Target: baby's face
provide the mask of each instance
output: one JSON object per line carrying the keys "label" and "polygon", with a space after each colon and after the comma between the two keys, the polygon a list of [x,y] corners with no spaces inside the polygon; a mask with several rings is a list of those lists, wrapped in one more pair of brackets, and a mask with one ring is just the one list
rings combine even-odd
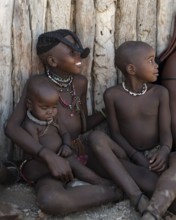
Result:
{"label": "baby's face", "polygon": [[42,97],[35,97],[32,101],[31,113],[38,119],[44,121],[49,121],[55,117],[56,117],[58,110],[57,111],[59,97],[57,93],[55,95],[49,96],[51,95],[46,95]]}

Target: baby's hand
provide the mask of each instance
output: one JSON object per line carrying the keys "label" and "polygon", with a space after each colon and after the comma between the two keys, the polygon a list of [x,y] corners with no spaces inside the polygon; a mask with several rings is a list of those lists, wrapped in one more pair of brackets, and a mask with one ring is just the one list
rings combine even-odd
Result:
{"label": "baby's hand", "polygon": [[169,150],[168,152],[167,148],[163,147],[161,147],[158,151],[154,153],[152,157],[150,158],[149,162],[150,164],[149,169],[152,171],[159,173],[163,171],[167,168],[168,162]]}
{"label": "baby's hand", "polygon": [[60,156],[65,157],[65,158],[72,155],[73,154],[73,150],[70,148],[72,147],[66,144],[63,144],[61,147],[61,151]]}

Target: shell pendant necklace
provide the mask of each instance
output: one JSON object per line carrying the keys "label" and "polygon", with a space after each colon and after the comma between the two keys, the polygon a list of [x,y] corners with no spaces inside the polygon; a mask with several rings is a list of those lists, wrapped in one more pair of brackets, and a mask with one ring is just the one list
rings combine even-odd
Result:
{"label": "shell pendant necklace", "polygon": [[144,95],[147,91],[148,87],[147,89],[147,84],[145,83],[143,84],[141,92],[136,93],[138,92],[133,92],[128,89],[127,88],[124,81],[123,83],[122,81],[122,85],[123,89],[131,95],[134,96],[139,96]]}

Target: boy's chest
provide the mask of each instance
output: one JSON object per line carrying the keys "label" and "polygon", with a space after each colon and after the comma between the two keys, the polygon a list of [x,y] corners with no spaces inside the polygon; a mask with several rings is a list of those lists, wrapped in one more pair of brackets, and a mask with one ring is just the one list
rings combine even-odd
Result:
{"label": "boy's chest", "polygon": [[115,103],[116,107],[117,115],[125,120],[132,120],[137,119],[141,117],[143,118],[145,117],[147,118],[155,116],[158,114],[159,104],[159,100],[156,98],[155,97],[151,98],[142,96],[138,97],[131,97],[127,99],[121,99],[121,101],[118,101]]}

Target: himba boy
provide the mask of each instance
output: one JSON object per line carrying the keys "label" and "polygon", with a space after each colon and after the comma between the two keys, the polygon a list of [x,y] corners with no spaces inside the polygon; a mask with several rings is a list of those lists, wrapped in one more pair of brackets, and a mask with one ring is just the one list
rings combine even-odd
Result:
{"label": "himba boy", "polygon": [[[98,113],[88,117],[86,101],[87,87],[87,80],[85,76],[81,75],[82,59],[86,57],[89,53],[89,48],[84,49],[78,37],[71,31],[63,29],[54,31],[44,33],[39,36],[37,44],[37,53],[45,67],[46,71],[42,76],[50,80],[52,84],[57,90],[59,94],[59,102],[57,106],[59,123],[64,126],[71,136],[72,142],[76,143],[76,145],[81,143],[79,136],[84,131],[92,128],[103,120],[102,114]],[[90,185],[72,188],[68,190],[63,186],[63,182],[67,182],[73,179],[73,174],[70,166],[67,160],[54,152],[37,141],[23,129],[21,125],[25,118],[27,109],[26,106],[26,100],[27,96],[26,91],[28,85],[28,81],[22,93],[21,98],[8,122],[6,130],[7,135],[26,152],[34,156],[39,156],[41,160],[45,163],[49,170],[51,175],[39,179],[36,184],[37,202],[43,212],[53,214],[60,214],[64,215],[73,212],[82,210],[112,201],[117,201],[121,198],[121,194],[115,192],[113,188],[109,186],[97,185]]]}
{"label": "himba boy", "polygon": [[[176,157],[175,153],[170,153],[172,144],[171,125],[171,121],[169,105],[169,97],[167,89],[162,86],[151,83],[157,81],[158,73],[158,66],[155,62],[155,52],[153,48],[146,43],[138,41],[127,41],[120,46],[116,52],[116,66],[120,69],[124,76],[124,81],[120,84],[108,89],[104,94],[104,98],[107,114],[108,122],[113,140],[125,151],[129,159],[128,160],[120,159],[123,165],[138,185],[148,196],[152,196],[148,204],[142,212],[142,220],[148,220],[161,219],[172,203],[172,211],[175,212],[176,182]],[[111,142],[107,137],[107,142],[101,140],[102,132],[95,132],[90,139],[92,148],[107,172],[117,184],[121,181],[118,171],[119,164],[117,161],[118,153],[116,153],[117,148],[111,148]],[[125,185],[121,184],[128,196],[131,188],[131,184],[128,180]],[[142,196],[141,196],[138,201],[139,206]],[[123,173],[120,174],[122,179]],[[97,138],[95,142],[95,135]]]}

